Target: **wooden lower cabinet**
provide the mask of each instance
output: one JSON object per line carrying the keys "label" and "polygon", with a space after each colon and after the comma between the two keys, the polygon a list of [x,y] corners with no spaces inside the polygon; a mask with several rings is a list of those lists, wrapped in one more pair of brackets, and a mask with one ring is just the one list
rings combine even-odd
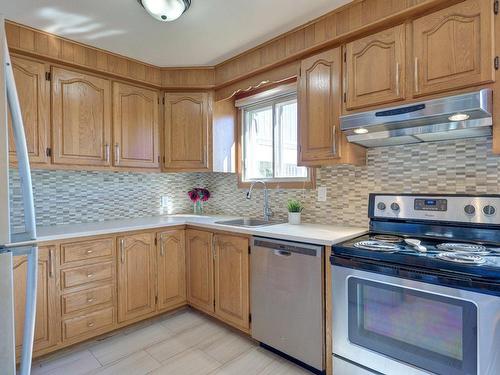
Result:
{"label": "wooden lower cabinet", "polygon": [[141,233],[137,234],[127,235],[118,237],[118,322],[120,323],[135,319],[153,313],[156,309],[156,298],[155,287],[156,283],[155,262],[155,238],[154,233]]}
{"label": "wooden lower cabinet", "polygon": [[[57,261],[56,248],[53,246],[43,246],[39,248],[38,273],[37,305],[34,341],[34,352],[44,350],[57,345],[60,338],[60,318],[56,277],[56,269]],[[23,257],[15,257],[13,265],[14,273],[14,305],[16,321],[15,326],[16,354],[19,356],[21,352],[24,326],[26,286],[27,258],[24,255]]]}
{"label": "wooden lower cabinet", "polygon": [[213,259],[213,246],[212,242],[213,234],[210,232],[188,229],[186,232],[186,244],[185,248],[187,269],[186,273],[187,289],[187,299],[189,304],[199,309],[210,313],[214,313],[214,293],[213,272],[214,268]]}
{"label": "wooden lower cabinet", "polygon": [[158,310],[164,310],[176,307],[185,303],[186,299],[185,254],[185,235],[184,230],[169,230],[157,233],[157,241],[158,245],[157,254],[157,288]]}
{"label": "wooden lower cabinet", "polygon": [[223,320],[244,330],[250,329],[249,290],[249,242],[248,238],[230,235],[215,234],[215,242],[215,314]]}

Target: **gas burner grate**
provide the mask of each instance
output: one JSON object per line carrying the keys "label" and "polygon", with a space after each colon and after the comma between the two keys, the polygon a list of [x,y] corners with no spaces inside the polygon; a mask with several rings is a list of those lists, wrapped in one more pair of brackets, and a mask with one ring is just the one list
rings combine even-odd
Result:
{"label": "gas burner grate", "polygon": [[439,253],[436,257],[442,260],[456,263],[477,265],[485,263],[485,259],[482,256],[475,254],[459,253],[447,252],[445,253]]}
{"label": "gas burner grate", "polygon": [[437,249],[448,252],[461,253],[471,253],[475,254],[486,255],[490,253],[490,252],[485,246],[477,244],[463,243],[444,243],[436,245]]}
{"label": "gas burner grate", "polygon": [[394,244],[386,242],[374,240],[368,240],[366,241],[362,241],[354,243],[354,246],[358,248],[375,251],[384,252],[394,252],[399,250],[399,247]]}
{"label": "gas burner grate", "polygon": [[370,237],[372,240],[384,242],[389,243],[399,243],[403,241],[403,238],[399,236],[392,235],[378,234],[379,235],[374,235]]}

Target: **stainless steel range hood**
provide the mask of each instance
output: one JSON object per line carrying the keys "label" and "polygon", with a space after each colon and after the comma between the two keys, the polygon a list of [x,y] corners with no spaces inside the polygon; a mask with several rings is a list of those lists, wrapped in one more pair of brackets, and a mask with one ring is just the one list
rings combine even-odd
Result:
{"label": "stainless steel range hood", "polygon": [[475,137],[491,135],[492,131],[492,89],[484,89],[479,91],[425,101],[404,106],[400,106],[353,114],[340,117],[341,129],[347,137],[348,141],[367,147],[374,147],[454,139]]}

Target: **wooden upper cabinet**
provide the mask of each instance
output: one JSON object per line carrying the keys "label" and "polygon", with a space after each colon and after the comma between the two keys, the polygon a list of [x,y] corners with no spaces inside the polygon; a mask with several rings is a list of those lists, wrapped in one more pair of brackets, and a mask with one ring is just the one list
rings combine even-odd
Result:
{"label": "wooden upper cabinet", "polygon": [[345,77],[346,109],[350,110],[397,101],[405,98],[405,45],[405,26],[401,25],[349,43],[345,47]]}
{"label": "wooden upper cabinet", "polygon": [[200,93],[165,93],[165,158],[164,167],[168,170],[205,171],[211,170],[212,160],[211,156],[212,139],[211,141],[212,103],[212,95],[206,92]]}
{"label": "wooden upper cabinet", "polygon": [[[60,338],[60,329],[58,298],[56,279],[56,250],[54,246],[43,246],[39,248],[37,291],[36,317],[34,341],[34,352],[51,347],[57,344]],[[15,330],[16,351],[20,356],[23,340],[23,335],[25,311],[26,293],[27,258],[24,256],[14,258],[13,268],[14,270],[14,306],[16,319]]]}
{"label": "wooden upper cabinet", "polygon": [[209,232],[188,229],[186,232],[186,262],[187,298],[189,303],[198,308],[207,312],[214,312],[214,306],[213,251],[212,238],[213,234]]}
{"label": "wooden upper cabinet", "polygon": [[299,140],[299,165],[319,165],[326,161],[339,158],[339,138],[340,134],[339,123],[341,96],[340,88],[341,54],[340,47],[302,60],[301,65],[298,99],[299,103],[299,124],[298,128]]}
{"label": "wooden upper cabinet", "polygon": [[113,119],[114,165],[121,167],[133,167],[158,168],[160,164],[159,159],[158,92],[121,83],[115,82],[113,85]]}
{"label": "wooden upper cabinet", "polygon": [[156,279],[154,233],[142,233],[138,234],[118,237],[118,320],[120,323],[140,317],[147,314],[153,313],[156,309],[155,296],[156,298]]}
{"label": "wooden upper cabinet", "polygon": [[413,67],[414,71],[413,82],[413,91],[415,96],[447,91],[489,82],[494,80],[493,54],[493,19],[492,0],[468,0],[418,19],[413,22]]}
{"label": "wooden upper cabinet", "polygon": [[185,252],[185,234],[184,230],[171,230],[158,233],[158,243],[157,256],[158,276],[157,280],[158,286],[158,309],[162,310],[177,306],[186,302]]}
{"label": "wooden upper cabinet", "polygon": [[70,164],[96,166],[110,166],[111,130],[111,81],[93,76],[59,68],[52,67],[52,112],[53,134],[53,162],[57,164]]}
{"label": "wooden upper cabinet", "polygon": [[250,328],[249,314],[250,310],[249,305],[249,243],[248,238],[235,236],[215,234],[215,241],[215,314],[223,320],[230,324],[234,325],[245,330]]}
{"label": "wooden upper cabinet", "polygon": [[[32,163],[46,163],[49,161],[47,155],[48,142],[50,118],[50,83],[46,79],[46,75],[48,68],[44,63],[12,56],[11,59],[23,120],[29,158]],[[14,137],[9,129],[9,146],[11,161],[16,161]],[[11,117],[9,111],[9,126],[11,123]]]}

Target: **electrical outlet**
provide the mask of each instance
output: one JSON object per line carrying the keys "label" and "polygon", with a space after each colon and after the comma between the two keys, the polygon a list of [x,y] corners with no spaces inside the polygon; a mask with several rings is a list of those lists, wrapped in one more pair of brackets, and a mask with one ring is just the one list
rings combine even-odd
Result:
{"label": "electrical outlet", "polygon": [[162,196],[161,199],[161,207],[167,207],[168,203],[168,197],[166,196]]}
{"label": "electrical outlet", "polygon": [[322,202],[326,201],[327,199],[327,187],[323,186],[321,186],[317,188],[317,201]]}

